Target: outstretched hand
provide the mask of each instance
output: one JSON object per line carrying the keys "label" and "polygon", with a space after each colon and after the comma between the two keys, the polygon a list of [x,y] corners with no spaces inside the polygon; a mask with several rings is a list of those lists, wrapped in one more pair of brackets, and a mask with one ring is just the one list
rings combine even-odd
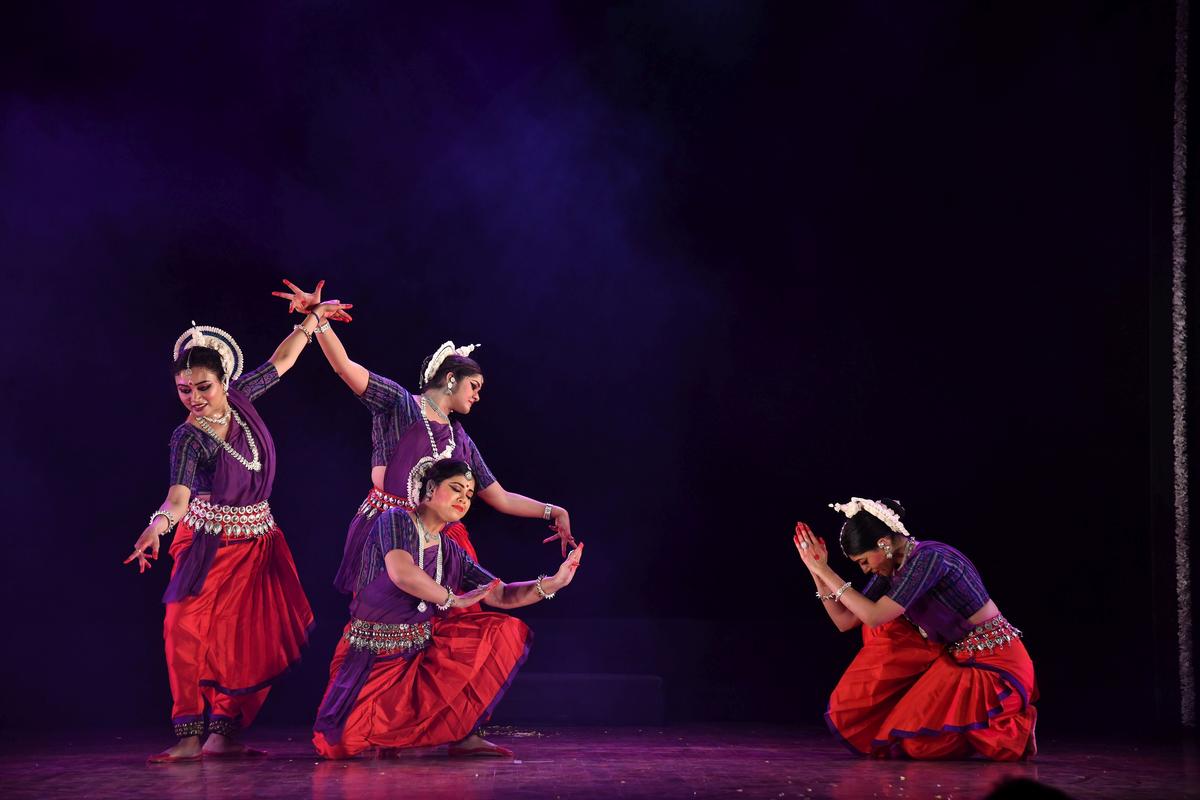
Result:
{"label": "outstretched hand", "polygon": [[459,608],[467,607],[477,604],[487,596],[494,588],[500,584],[500,580],[498,578],[483,586],[474,589],[461,595],[455,595],[454,607]]}
{"label": "outstretched hand", "polygon": [[349,322],[353,319],[345,310],[353,307],[352,304],[345,304],[335,300],[322,302],[321,295],[325,281],[320,279],[313,292],[305,292],[292,282],[284,279],[283,284],[291,291],[287,292],[273,291],[272,295],[289,301],[289,313],[294,312],[305,314],[314,313],[323,318],[345,322]]}
{"label": "outstretched hand", "polygon": [[817,537],[808,525],[802,522],[797,522],[793,541],[802,560],[809,570],[814,573],[828,562],[828,550],[823,538]]}

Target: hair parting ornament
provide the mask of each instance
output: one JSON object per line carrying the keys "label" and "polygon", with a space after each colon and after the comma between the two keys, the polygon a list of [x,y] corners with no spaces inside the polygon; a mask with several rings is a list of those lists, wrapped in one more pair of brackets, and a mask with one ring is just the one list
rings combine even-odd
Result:
{"label": "hair parting ornament", "polygon": [[225,330],[210,325],[197,325],[193,319],[192,327],[179,336],[173,348],[173,358],[177,360],[183,348],[189,351],[187,366],[190,378],[190,350],[197,346],[209,348],[217,352],[225,372],[224,385],[228,388],[229,383],[237,379],[242,373],[244,362],[242,350],[234,338]]}
{"label": "hair parting ornament", "polygon": [[453,354],[463,357],[467,357],[482,344],[474,344],[456,347],[453,341],[445,341],[434,353],[431,357],[421,376],[420,387],[426,386],[433,377],[447,357]]}

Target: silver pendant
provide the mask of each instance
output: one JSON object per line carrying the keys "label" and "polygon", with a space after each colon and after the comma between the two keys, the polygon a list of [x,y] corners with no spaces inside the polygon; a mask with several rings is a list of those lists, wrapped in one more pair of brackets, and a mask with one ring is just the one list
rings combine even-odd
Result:
{"label": "silver pendant", "polygon": [[425,612],[428,607],[426,602],[422,600],[417,605],[417,610],[420,612]]}

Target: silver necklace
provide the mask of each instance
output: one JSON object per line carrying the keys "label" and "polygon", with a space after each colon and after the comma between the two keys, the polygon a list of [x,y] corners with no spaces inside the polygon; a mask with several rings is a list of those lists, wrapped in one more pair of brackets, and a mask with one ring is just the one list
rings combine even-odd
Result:
{"label": "silver necklace", "polygon": [[450,436],[447,446],[439,453],[430,422],[425,412],[428,405],[437,408],[422,395],[419,402],[420,414],[428,435],[432,455],[420,458],[411,469],[408,479],[408,498],[414,506],[420,502],[419,491],[422,479],[430,464],[450,457],[455,449],[454,429],[450,425]]}
{"label": "silver necklace", "polygon": [[435,408],[438,414],[445,417],[438,408],[423,395],[421,396],[421,417],[427,431],[434,460],[441,460],[450,457],[455,448],[454,429],[450,425],[450,437],[447,446],[439,453],[437,446],[435,437],[429,420],[425,412],[427,406]]}
{"label": "silver necklace", "polygon": [[[421,520],[419,512],[414,512],[413,517],[418,527],[419,532],[418,563],[419,568],[424,572],[424,551],[429,542],[430,535]],[[435,576],[435,582],[441,585],[443,576],[443,559],[442,538],[440,534],[437,545]],[[418,611],[423,612],[428,608],[426,601],[422,600],[417,605]]]}
{"label": "silver necklace", "polygon": [[423,399],[425,399],[428,404],[442,420],[449,424],[448,414],[442,411],[442,410],[436,401],[426,395],[422,395]]}
{"label": "silver necklace", "polygon": [[252,456],[248,461],[241,453],[237,452],[227,440],[217,435],[205,417],[197,417],[197,421],[202,429],[222,446],[226,452],[251,472],[260,472],[262,467],[256,442],[249,427],[244,422],[235,409],[231,405],[229,412],[235,422],[242,430],[247,440]]}
{"label": "silver necklace", "polygon": [[221,425],[227,424],[231,418],[232,406],[227,406],[226,412],[222,415],[207,417],[196,414],[192,414],[198,419],[202,419],[212,424]]}

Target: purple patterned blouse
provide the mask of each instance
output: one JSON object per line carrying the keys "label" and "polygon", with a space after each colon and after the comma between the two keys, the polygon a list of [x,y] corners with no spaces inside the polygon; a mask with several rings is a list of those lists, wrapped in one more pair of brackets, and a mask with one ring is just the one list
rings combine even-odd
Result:
{"label": "purple patterned blouse", "polygon": [[[261,464],[260,471],[251,472],[229,455],[214,437],[187,422],[174,431],[171,442],[171,485],[187,485],[194,494],[209,493],[213,504],[235,506],[251,505],[267,500],[272,490],[276,464],[274,444],[269,431],[251,402],[279,382],[279,374],[273,364],[268,362],[233,383],[228,392],[230,407],[237,411],[256,442]],[[177,602],[201,592],[221,541],[218,535],[198,535],[176,555],[176,565],[163,597],[164,603]],[[248,458],[252,455],[246,435],[241,426],[235,423],[230,426],[226,441],[235,451]]]}
{"label": "purple patterned blouse", "polygon": [[[393,508],[380,515],[374,525],[364,553],[351,611],[352,616],[358,619],[391,624],[421,622],[435,616],[434,604],[428,603],[425,612],[417,611],[418,599],[398,588],[387,574],[384,558],[388,552],[398,549],[406,551],[418,562],[418,531],[410,514],[404,508]],[[477,564],[451,538],[443,536],[443,585],[460,594],[488,584],[496,579],[491,573]],[[424,569],[431,577],[435,576],[437,545],[424,549]]]}
{"label": "purple patterned blouse", "polygon": [[[410,471],[420,458],[432,455],[427,432],[422,422],[419,403],[411,393],[393,381],[371,372],[367,387],[360,399],[372,413],[372,466],[388,466],[384,491],[404,497],[408,492],[407,483]],[[458,422],[453,421],[453,434],[456,444],[452,456],[470,463],[476,478],[476,491],[481,491],[496,481],[477,448]],[[451,435],[451,426],[431,420],[431,427],[439,450],[445,447]]]}
{"label": "purple patterned blouse", "polygon": [[901,569],[890,577],[874,575],[862,592],[865,596],[874,601],[885,595],[905,609],[905,616],[921,627],[932,640],[944,643],[952,643],[960,640],[975,627],[966,620],[989,602],[990,597],[975,566],[964,554],[949,545],[934,541],[919,541]]}
{"label": "purple patterned blouse", "polygon": [[[220,443],[190,422],[186,422],[176,428],[170,440],[170,468],[169,485],[183,485],[188,487],[193,495],[212,492],[214,475],[217,467],[217,460],[223,448]],[[244,374],[231,384],[252,402],[279,383],[280,376],[273,364],[268,361],[251,372]],[[249,458],[250,453],[246,445],[239,446],[238,441],[231,441],[232,445]],[[230,436],[234,435],[231,427]]]}

